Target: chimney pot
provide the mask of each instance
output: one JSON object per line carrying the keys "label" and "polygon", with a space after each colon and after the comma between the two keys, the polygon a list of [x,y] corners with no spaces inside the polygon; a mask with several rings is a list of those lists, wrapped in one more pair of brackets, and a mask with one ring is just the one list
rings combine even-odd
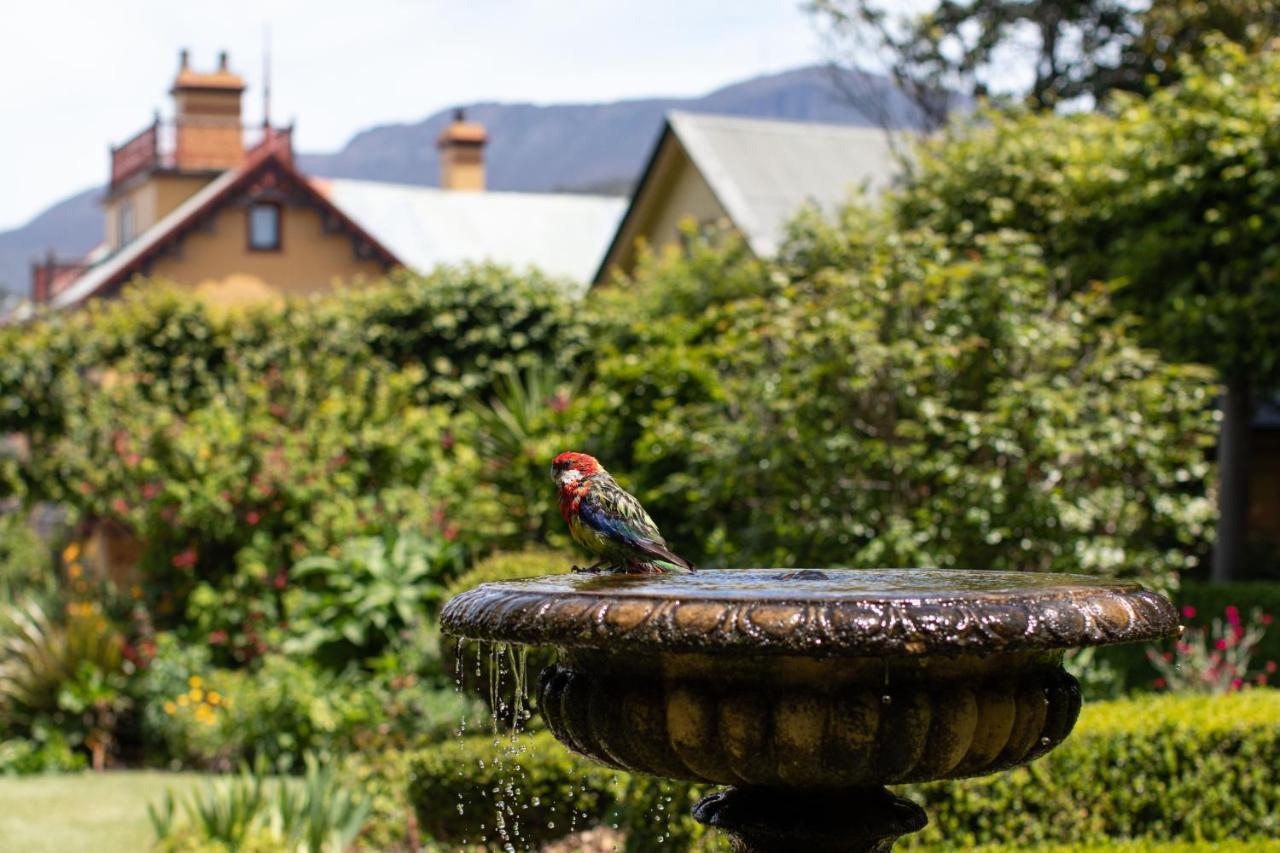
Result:
{"label": "chimney pot", "polygon": [[483,126],[479,123],[466,121],[465,109],[459,107],[454,110],[452,123],[441,133],[437,141],[440,160],[440,187],[449,190],[483,191],[485,187],[485,166],[484,149],[487,142],[487,135]]}
{"label": "chimney pot", "polygon": [[189,50],[185,48],[180,49],[180,69],[184,70],[189,68]]}
{"label": "chimney pot", "polygon": [[219,52],[218,60],[219,58],[219,71],[226,71],[228,68],[228,53],[225,49]]}

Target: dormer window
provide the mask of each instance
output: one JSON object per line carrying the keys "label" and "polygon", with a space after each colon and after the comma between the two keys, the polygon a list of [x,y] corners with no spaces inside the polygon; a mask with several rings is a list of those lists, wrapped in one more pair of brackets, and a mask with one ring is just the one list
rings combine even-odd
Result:
{"label": "dormer window", "polygon": [[259,202],[250,205],[248,217],[248,247],[250,251],[279,251],[281,247],[281,228],[282,210],[278,203]]}

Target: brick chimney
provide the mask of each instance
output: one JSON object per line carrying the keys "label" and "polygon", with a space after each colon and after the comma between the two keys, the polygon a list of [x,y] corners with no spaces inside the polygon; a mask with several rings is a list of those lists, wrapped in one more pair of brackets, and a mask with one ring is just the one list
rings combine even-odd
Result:
{"label": "brick chimney", "polygon": [[245,87],[243,79],[229,69],[227,52],[220,52],[218,68],[212,72],[197,72],[190,68],[188,50],[180,51],[180,67],[171,91],[174,98],[176,131],[175,167],[183,171],[221,171],[239,167],[245,156],[241,123],[241,95]]}
{"label": "brick chimney", "polygon": [[487,142],[487,134],[482,124],[466,121],[464,110],[460,108],[455,111],[452,123],[443,131],[436,142],[440,153],[440,184],[442,188],[449,190],[483,191],[485,187],[485,173],[484,148]]}

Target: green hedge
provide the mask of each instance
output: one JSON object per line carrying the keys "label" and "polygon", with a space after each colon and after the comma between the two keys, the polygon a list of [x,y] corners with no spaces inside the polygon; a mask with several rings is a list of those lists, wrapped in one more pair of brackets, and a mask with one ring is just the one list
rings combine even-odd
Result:
{"label": "green hedge", "polygon": [[[1009,850],[1066,844],[1065,850],[1134,841],[1133,850],[1181,850],[1181,843],[1275,838],[1280,827],[1280,691],[1256,690],[1222,696],[1154,696],[1086,706],[1075,732],[1062,746],[1031,766],[977,779],[912,786],[905,791],[924,805],[931,821],[923,832],[900,843],[922,849],[971,849],[979,845],[1007,845]],[[422,751],[412,756],[410,797],[425,833],[437,841],[454,844],[501,839],[494,829],[500,809],[508,825],[518,815],[522,843],[534,844],[601,821],[617,824],[628,833],[627,851],[714,849],[717,836],[703,834],[687,815],[689,806],[702,791],[700,787],[611,772],[567,752],[545,732],[522,736],[514,750],[505,740],[476,736]]]}
{"label": "green hedge", "polygon": [[433,840],[451,845],[512,843],[516,849],[528,849],[597,823],[615,805],[615,773],[566,751],[548,732],[519,735],[515,740],[487,735],[466,737],[420,751],[410,759],[410,796],[422,832]]}
{"label": "green hedge", "polygon": [[945,843],[965,850],[979,844],[1101,843],[1118,838],[1184,841],[1275,838],[1280,826],[1280,691],[1255,690],[1223,696],[1153,696],[1086,706],[1074,733],[1061,747],[1030,766],[989,777],[914,787],[911,792],[929,812],[930,824],[916,839],[916,843]]}

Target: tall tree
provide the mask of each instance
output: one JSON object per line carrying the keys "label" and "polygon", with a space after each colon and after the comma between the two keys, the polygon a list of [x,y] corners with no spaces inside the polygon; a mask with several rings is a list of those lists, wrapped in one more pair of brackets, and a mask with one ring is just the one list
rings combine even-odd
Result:
{"label": "tall tree", "polygon": [[[921,111],[925,131],[943,126],[956,99],[998,94],[1041,111],[1080,99],[1100,103],[1115,90],[1148,92],[1177,78],[1179,57],[1200,57],[1212,33],[1256,50],[1280,33],[1280,5],[1273,0],[1153,0],[1145,5],[1121,0],[943,0],[926,12],[911,11],[890,0],[813,0],[809,5],[827,34],[836,64],[864,69],[871,64],[883,64],[896,85]],[[844,93],[869,116],[879,117],[883,91],[845,84]]]}
{"label": "tall tree", "polygon": [[990,116],[989,121],[943,137],[925,147],[909,187],[894,204],[902,226],[931,225],[965,245],[978,233],[1013,228],[1033,234],[1070,288],[1080,289],[1101,278],[1118,282],[1117,303],[1142,318],[1142,337],[1172,358],[1215,366],[1224,386],[1219,442],[1219,521],[1213,576],[1226,581],[1248,575],[1245,540],[1248,497],[1250,420],[1256,395],[1280,386],[1280,49],[1255,53],[1219,40],[1198,61],[1184,60],[1175,71],[1182,79],[1144,98],[1119,97],[1107,113],[1064,115],[1028,112]]}
{"label": "tall tree", "polygon": [[[877,0],[814,0],[810,6],[825,28],[839,64],[866,65],[868,58],[884,63],[893,81],[923,112],[927,131],[943,126],[956,95],[971,98],[1016,88],[1019,71],[1032,71],[1025,98],[1037,108],[1046,109],[1097,89],[1097,81],[1112,74],[1122,45],[1130,44],[1136,33],[1136,21],[1129,5],[1119,0],[943,0],[933,9],[919,14],[902,10],[902,4]],[[858,104],[873,111],[874,104]]]}

